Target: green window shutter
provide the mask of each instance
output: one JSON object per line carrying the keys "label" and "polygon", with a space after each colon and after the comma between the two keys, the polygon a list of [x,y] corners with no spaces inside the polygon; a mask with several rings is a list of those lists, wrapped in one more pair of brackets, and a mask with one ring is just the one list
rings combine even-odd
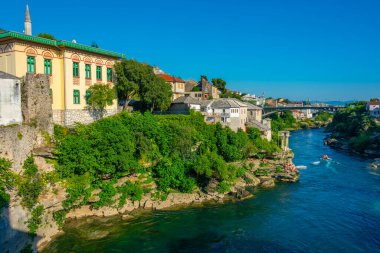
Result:
{"label": "green window shutter", "polygon": [[107,81],[110,81],[111,83],[112,79],[112,69],[111,68],[107,68]]}
{"label": "green window shutter", "polygon": [[45,74],[50,75],[52,74],[51,61],[50,59],[45,59],[44,62],[44,66]]}
{"label": "green window shutter", "polygon": [[77,62],[73,62],[73,76],[75,77],[79,77],[79,63]]}
{"label": "green window shutter", "polygon": [[85,96],[86,100],[86,104],[89,105],[89,99],[91,95],[91,94],[90,90],[86,90],[86,95]]}
{"label": "green window shutter", "polygon": [[27,59],[27,72],[31,73],[35,73],[35,57],[31,56],[28,56]]}
{"label": "green window shutter", "polygon": [[88,64],[85,65],[86,79],[91,79],[91,66]]}
{"label": "green window shutter", "polygon": [[101,80],[102,78],[102,70],[101,66],[97,66],[96,69],[96,76],[98,80]]}
{"label": "green window shutter", "polygon": [[74,89],[76,90],[73,91],[74,103],[75,104],[80,104],[80,94],[79,90]]}

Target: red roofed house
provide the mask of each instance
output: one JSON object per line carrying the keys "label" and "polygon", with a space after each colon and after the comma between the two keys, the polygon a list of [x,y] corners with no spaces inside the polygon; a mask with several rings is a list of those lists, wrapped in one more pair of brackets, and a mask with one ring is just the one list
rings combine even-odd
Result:
{"label": "red roofed house", "polygon": [[186,82],[180,78],[175,77],[164,73],[161,73],[156,75],[162,78],[168,83],[171,85],[173,94],[172,100],[174,100],[185,95],[185,86]]}
{"label": "red roofed house", "polygon": [[366,108],[368,112],[369,111],[371,117],[378,118],[380,118],[380,101],[372,101],[374,102],[369,102],[366,104]]}

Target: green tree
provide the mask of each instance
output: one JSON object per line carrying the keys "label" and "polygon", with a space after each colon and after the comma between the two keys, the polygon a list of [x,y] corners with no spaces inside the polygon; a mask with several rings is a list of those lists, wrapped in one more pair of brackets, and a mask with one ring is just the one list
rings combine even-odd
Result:
{"label": "green tree", "polygon": [[370,101],[373,102],[378,102],[379,100],[379,98],[371,98]]}
{"label": "green tree", "polygon": [[212,81],[213,85],[219,89],[222,93],[225,93],[226,91],[226,83],[223,79],[219,78],[213,78]]}
{"label": "green tree", "polygon": [[172,92],[171,87],[165,80],[155,75],[151,66],[140,63],[134,60],[124,60],[119,63],[115,64],[115,70],[117,78],[116,87],[119,99],[122,100],[126,100],[126,103],[135,96],[138,94],[145,108],[152,111],[157,110],[164,110],[168,109],[171,103]]}
{"label": "green tree", "polygon": [[48,33],[39,33],[37,36],[37,37],[44,38],[52,40],[56,40],[56,38],[52,35]]}
{"label": "green tree", "polygon": [[158,110],[162,111],[166,110],[170,107],[171,103],[172,93],[171,86],[163,79],[154,75],[150,83],[143,83],[140,87],[139,91],[140,97],[146,108],[152,111]]}
{"label": "green tree", "polygon": [[99,112],[101,119],[104,115],[106,106],[111,106],[113,103],[115,98],[116,98],[115,94],[115,90],[108,85],[104,84],[95,84],[89,88],[89,94],[86,98],[88,104],[88,108]]}

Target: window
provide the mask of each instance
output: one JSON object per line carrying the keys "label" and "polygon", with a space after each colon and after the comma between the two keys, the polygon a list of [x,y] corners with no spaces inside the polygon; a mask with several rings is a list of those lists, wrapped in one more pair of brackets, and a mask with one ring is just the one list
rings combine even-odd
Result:
{"label": "window", "polygon": [[107,81],[112,82],[112,69],[111,68],[107,68]]}
{"label": "window", "polygon": [[28,56],[27,59],[27,72],[31,73],[35,73],[35,57],[33,56]]}
{"label": "window", "polygon": [[76,90],[76,88],[73,92],[74,104],[80,104],[80,94],[79,90]]}
{"label": "window", "polygon": [[51,61],[50,59],[44,59],[44,70],[45,74],[50,75],[52,74],[52,70]]}
{"label": "window", "polygon": [[89,99],[91,95],[91,94],[90,90],[86,90],[85,99],[86,97],[86,104],[89,105]]}
{"label": "window", "polygon": [[73,76],[75,77],[79,77],[79,63],[77,62],[73,62]]}
{"label": "window", "polygon": [[97,80],[102,80],[102,67],[101,66],[97,66],[96,69],[96,76]]}
{"label": "window", "polygon": [[85,78],[87,79],[91,79],[91,68],[90,64],[86,64],[85,67]]}

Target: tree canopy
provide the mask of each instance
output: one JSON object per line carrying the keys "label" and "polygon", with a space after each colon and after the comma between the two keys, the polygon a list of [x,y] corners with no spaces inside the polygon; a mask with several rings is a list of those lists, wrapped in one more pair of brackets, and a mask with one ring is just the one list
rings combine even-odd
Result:
{"label": "tree canopy", "polygon": [[155,75],[151,66],[140,63],[134,60],[122,60],[121,62],[115,64],[115,70],[117,78],[116,87],[119,100],[125,100],[127,101],[138,95],[145,109],[153,111],[156,110],[164,110],[168,109],[171,103],[172,92],[171,87],[165,80]]}
{"label": "tree canopy", "polygon": [[219,78],[213,78],[212,81],[213,85],[219,89],[222,93],[225,93],[226,91],[226,83],[223,79]]}
{"label": "tree canopy", "polygon": [[44,38],[52,40],[56,40],[56,38],[52,35],[48,33],[39,33],[37,36],[37,37]]}
{"label": "tree canopy", "polygon": [[90,93],[86,94],[86,100],[88,104],[88,107],[94,110],[96,110],[100,112],[101,117],[103,116],[106,106],[108,106],[112,105],[115,98],[116,98],[115,91],[115,90],[108,85],[104,84],[95,84],[88,89],[89,92]]}

